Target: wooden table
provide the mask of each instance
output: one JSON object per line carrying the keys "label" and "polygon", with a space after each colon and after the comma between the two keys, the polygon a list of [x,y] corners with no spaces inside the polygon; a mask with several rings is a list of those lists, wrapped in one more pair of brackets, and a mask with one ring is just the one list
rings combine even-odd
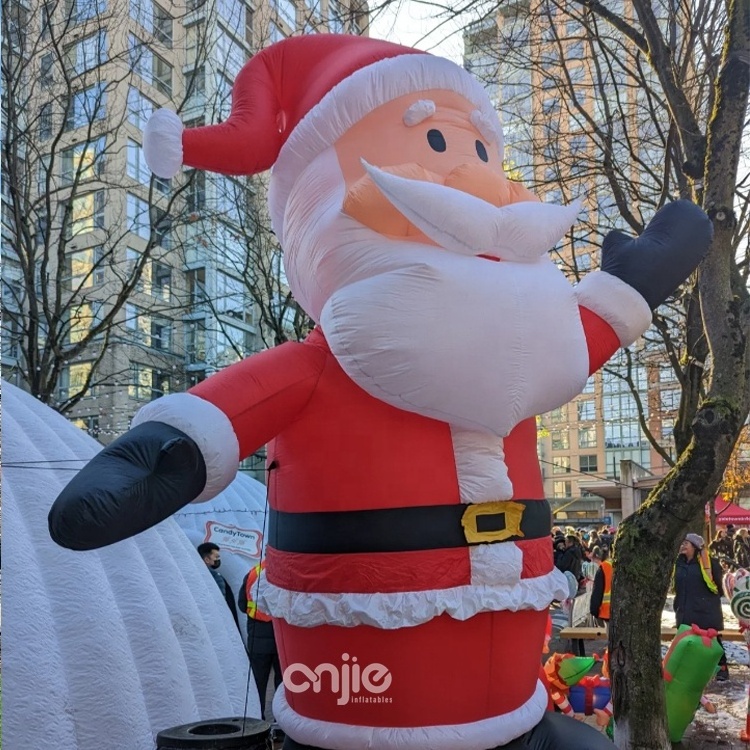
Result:
{"label": "wooden table", "polygon": [[[560,630],[559,635],[560,639],[581,640],[607,640],[608,636],[606,628],[596,627],[568,627]],[[726,641],[745,642],[745,636],[738,630],[723,630],[718,633]],[[677,633],[677,629],[673,628],[661,628],[662,641],[671,641]]]}

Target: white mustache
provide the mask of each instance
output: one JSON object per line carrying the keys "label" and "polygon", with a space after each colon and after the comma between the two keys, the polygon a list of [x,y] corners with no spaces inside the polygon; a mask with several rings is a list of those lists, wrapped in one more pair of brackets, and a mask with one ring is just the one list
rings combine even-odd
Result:
{"label": "white mustache", "polygon": [[446,250],[465,255],[488,254],[504,260],[520,262],[533,262],[553,247],[573,225],[581,209],[580,201],[564,206],[526,201],[498,207],[460,190],[435,183],[403,178],[386,172],[362,160],[363,166],[376,185],[393,206],[428,237]]}

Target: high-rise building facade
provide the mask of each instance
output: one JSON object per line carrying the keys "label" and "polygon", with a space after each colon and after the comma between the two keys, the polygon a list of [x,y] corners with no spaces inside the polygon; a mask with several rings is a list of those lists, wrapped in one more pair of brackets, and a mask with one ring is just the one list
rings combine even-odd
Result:
{"label": "high-rise building facade", "polygon": [[[262,0],[252,5],[244,0],[129,0],[69,0],[62,2],[11,0],[3,5],[3,149],[2,238],[3,268],[2,367],[3,377],[33,392],[106,444],[128,428],[131,417],[143,403],[169,392],[184,390],[217,370],[266,345],[262,309],[283,313],[285,291],[278,250],[264,216],[263,178],[230,178],[186,170],[172,180],[154,179],[145,163],[142,148],[144,125],[158,107],[175,109],[188,127],[220,121],[229,111],[232,82],[247,59],[264,46],[293,34],[339,32],[366,33],[367,6],[334,0]],[[274,273],[273,285],[259,275]],[[265,300],[253,292],[265,288]]]}

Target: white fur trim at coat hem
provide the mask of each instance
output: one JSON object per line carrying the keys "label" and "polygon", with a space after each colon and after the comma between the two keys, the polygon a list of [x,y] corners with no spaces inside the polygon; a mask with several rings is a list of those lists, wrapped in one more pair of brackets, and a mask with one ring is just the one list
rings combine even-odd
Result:
{"label": "white fur trim at coat hem", "polygon": [[546,610],[553,599],[564,600],[568,595],[568,584],[562,573],[554,568],[550,573],[534,578],[527,578],[511,586],[470,585],[444,589],[413,592],[365,593],[310,593],[281,589],[262,577],[259,585],[258,604],[264,611],[293,625],[301,627],[315,627],[328,624],[344,627],[366,625],[388,630],[420,625],[444,613],[462,622],[482,612],[533,610]]}
{"label": "white fur trim at coat hem", "polygon": [[604,271],[595,271],[588,273],[575,288],[578,301],[580,305],[587,308],[601,317],[612,327],[619,339],[621,346],[628,346],[640,337],[651,325],[652,313],[645,299],[632,287],[618,278]]}
{"label": "white fur trim at coat hem", "polygon": [[219,408],[204,399],[188,393],[178,393],[162,397],[142,407],[133,418],[132,426],[148,421],[162,422],[180,430],[196,442],[203,457],[206,467],[206,484],[200,495],[191,502],[200,502],[210,500],[229,485],[237,473],[239,461],[239,444],[229,419]]}
{"label": "white fur trim at coat hem", "polygon": [[454,725],[436,725],[424,727],[376,727],[341,724],[309,718],[294,711],[287,702],[283,685],[276,692],[273,703],[273,714],[282,730],[298,743],[335,750],[350,750],[357,747],[379,750],[483,750],[503,745],[529,731],[540,722],[547,707],[548,695],[543,684],[539,681],[532,697],[519,708],[505,714],[469,723]]}

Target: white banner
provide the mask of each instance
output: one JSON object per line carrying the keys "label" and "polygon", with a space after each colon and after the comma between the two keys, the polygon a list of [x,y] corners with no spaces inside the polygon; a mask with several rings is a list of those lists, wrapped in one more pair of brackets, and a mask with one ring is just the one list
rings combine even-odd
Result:
{"label": "white banner", "polygon": [[258,531],[225,524],[212,520],[206,523],[206,533],[204,542],[212,542],[218,545],[221,549],[233,552],[255,560],[260,559],[262,547],[262,534]]}

